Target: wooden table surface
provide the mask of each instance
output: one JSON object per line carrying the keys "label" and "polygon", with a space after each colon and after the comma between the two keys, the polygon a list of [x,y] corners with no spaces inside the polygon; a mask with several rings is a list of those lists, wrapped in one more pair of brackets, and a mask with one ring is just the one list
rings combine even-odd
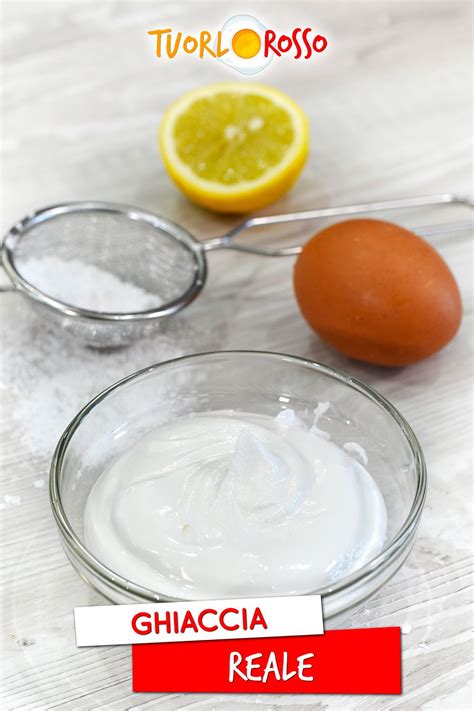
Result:
{"label": "wooden table surface", "polygon": [[[444,351],[417,365],[399,369],[382,369],[347,360],[319,341],[299,315],[291,285],[292,259],[271,260],[236,254],[211,254],[209,282],[199,300],[172,321],[164,333],[117,352],[97,353],[54,333],[14,294],[2,294],[2,431],[3,635],[4,709],[239,709],[468,709],[471,703],[470,678],[471,444],[472,235],[458,234],[432,239],[458,278],[465,310],[461,331]],[[65,558],[49,508],[47,482],[49,462],[56,439],[78,408],[106,385],[139,368],[184,353],[233,348],[265,349],[305,356],[351,372],[379,390],[403,412],[420,439],[428,463],[429,491],[419,536],[408,562],[382,591],[343,621],[344,626],[403,625],[403,697],[146,695],[131,693],[130,651],[126,648],[75,648],[72,607],[104,602],[81,581]],[[11,2],[3,4],[3,202],[1,219],[3,231],[33,208],[67,200],[98,199],[135,204],[172,218],[203,238],[216,235],[236,220],[213,216],[187,202],[168,180],[155,148],[155,130],[165,105],[186,90],[207,82],[240,78],[217,62],[186,59],[159,64],[146,30],[168,26],[184,30],[218,29],[231,14],[249,12],[282,31],[297,24],[316,27],[330,38],[330,50],[310,62],[276,61],[256,79],[281,87],[299,102],[311,119],[312,152],[303,175],[293,192],[266,213],[449,191],[471,191],[471,2],[375,2],[261,3],[53,2]],[[411,226],[467,218],[465,208],[445,207],[419,210],[394,217]],[[301,226],[249,235],[245,238],[282,244],[309,236],[312,227]]]}

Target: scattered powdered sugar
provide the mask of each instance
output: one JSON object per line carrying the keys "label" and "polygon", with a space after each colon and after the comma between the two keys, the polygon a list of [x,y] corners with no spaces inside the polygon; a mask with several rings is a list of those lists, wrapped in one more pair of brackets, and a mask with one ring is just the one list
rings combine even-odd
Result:
{"label": "scattered powdered sugar", "polygon": [[[47,313],[31,308],[27,300],[18,294],[3,294],[0,300],[0,327],[2,331],[2,349],[0,360],[2,410],[5,420],[4,435],[15,453],[22,448],[22,456],[32,461],[32,475],[24,492],[26,500],[28,490],[33,495],[32,482],[39,477],[46,477],[51,457],[58,440],[68,423],[89,400],[114,382],[142,368],[176,357],[207,351],[241,348],[286,351],[289,346],[285,338],[280,339],[274,325],[264,312],[256,325],[248,326],[250,314],[256,319],[254,295],[240,286],[258,273],[260,262],[250,257],[232,261],[232,269],[225,269],[227,255],[215,253],[208,286],[192,305],[164,322],[160,330],[151,336],[139,339],[126,348],[95,351],[49,324]],[[279,288],[278,297],[282,299],[280,310],[288,301],[288,294]]]}
{"label": "scattered powdered sugar", "polygon": [[60,436],[70,421],[89,400],[105,388],[126,375],[155,363],[191,353],[219,347],[219,334],[213,335],[211,325],[206,323],[205,313],[197,322],[190,309],[190,315],[180,314],[169,320],[162,330],[152,337],[140,339],[129,347],[107,351],[100,351],[85,347],[78,341],[49,326],[47,320],[29,306],[25,299],[15,294],[5,294],[0,301],[3,318],[1,365],[2,411],[8,419],[6,426],[6,436],[14,437],[27,452],[36,457],[44,458],[41,474],[46,473],[50,458]]}
{"label": "scattered powdered sugar", "polygon": [[19,495],[13,495],[5,494],[3,497],[3,501],[6,507],[7,506],[20,506],[21,502],[21,496]]}
{"label": "scattered powdered sugar", "polygon": [[31,284],[48,295],[64,303],[80,308],[104,312],[129,313],[148,310],[160,306],[162,301],[157,295],[149,293],[140,287],[92,264],[86,263],[78,259],[64,260],[55,256],[45,256],[37,258],[30,258],[22,265],[21,274]]}
{"label": "scattered powdered sugar", "polygon": [[37,479],[33,481],[33,487],[37,489],[41,489],[45,488],[45,483],[46,485],[45,479],[41,478],[42,479]]}

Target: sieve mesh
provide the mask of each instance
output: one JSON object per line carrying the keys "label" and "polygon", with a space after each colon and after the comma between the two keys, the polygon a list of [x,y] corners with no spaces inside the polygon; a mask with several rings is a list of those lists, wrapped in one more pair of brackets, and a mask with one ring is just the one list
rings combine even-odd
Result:
{"label": "sieve mesh", "polygon": [[[77,203],[45,209],[24,220],[13,228],[5,239],[3,247],[3,263],[13,281],[28,300],[51,324],[80,339],[87,345],[100,348],[121,346],[157,330],[166,318],[182,308],[194,298],[203,286],[206,275],[206,261],[198,243],[183,229],[166,220],[140,210],[102,203]],[[30,287],[39,290],[40,294],[35,293]]]}
{"label": "sieve mesh", "polygon": [[[52,272],[50,287],[29,281],[32,261],[53,257],[61,262],[67,276],[74,280],[77,262],[94,266],[115,276],[125,283],[130,283],[156,297],[154,304],[151,297],[149,309],[157,308],[182,296],[191,286],[195,278],[195,261],[193,252],[185,245],[169,234],[143,221],[132,219],[124,215],[94,211],[63,214],[33,225],[26,230],[18,242],[14,256],[16,269],[21,276],[48,295],[74,306],[83,306],[65,299],[57,290],[65,280]],[[118,312],[129,313],[135,309],[119,308]],[[102,309],[107,312],[117,312],[111,303],[111,308]],[[94,288],[100,290],[100,282]],[[80,294],[80,283],[76,289]]]}

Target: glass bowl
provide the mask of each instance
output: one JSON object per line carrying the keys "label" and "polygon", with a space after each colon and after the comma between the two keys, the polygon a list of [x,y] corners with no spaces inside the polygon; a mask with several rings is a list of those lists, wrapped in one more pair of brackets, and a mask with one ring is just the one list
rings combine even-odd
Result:
{"label": "glass bowl", "polygon": [[64,432],[57,446],[51,466],[50,493],[52,507],[66,553],[79,575],[109,600],[118,603],[169,601],[175,599],[127,580],[104,565],[87,550],[83,534],[84,509],[91,488],[106,467],[148,431],[179,416],[214,410],[235,410],[274,416],[284,409],[290,408],[309,423],[319,402],[330,402],[330,407],[318,421],[318,427],[328,432],[338,446],[353,440],[365,449],[369,460],[368,468],[383,494],[388,516],[387,540],[381,553],[355,572],[309,594],[322,594],[325,618],[336,615],[363,601],[383,585],[401,566],[412,548],[426,495],[426,468],[421,448],[410,426],[392,405],[373,389],[347,374],[309,360],[287,355],[254,351],[224,351],[189,356],[157,364],[127,377],[102,392],[81,410]]}

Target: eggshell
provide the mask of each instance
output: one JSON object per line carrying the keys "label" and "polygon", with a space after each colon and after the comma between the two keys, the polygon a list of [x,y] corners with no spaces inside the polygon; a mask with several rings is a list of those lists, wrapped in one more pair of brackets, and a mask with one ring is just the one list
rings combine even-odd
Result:
{"label": "eggshell", "polygon": [[409,230],[381,220],[354,219],[332,225],[318,233],[305,245],[295,264],[294,285],[297,300],[304,317],[321,338],[348,356],[375,364],[394,366],[414,363],[438,351],[452,339],[459,327],[462,309],[459,289],[451,272],[443,259],[432,246]]}

